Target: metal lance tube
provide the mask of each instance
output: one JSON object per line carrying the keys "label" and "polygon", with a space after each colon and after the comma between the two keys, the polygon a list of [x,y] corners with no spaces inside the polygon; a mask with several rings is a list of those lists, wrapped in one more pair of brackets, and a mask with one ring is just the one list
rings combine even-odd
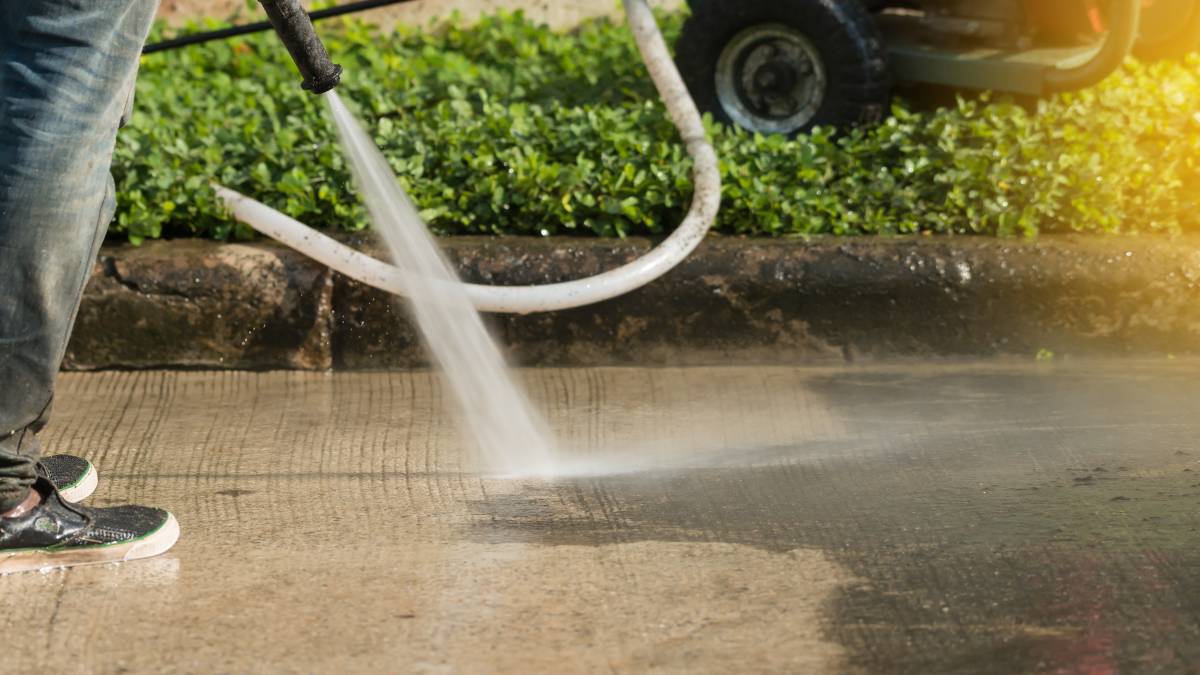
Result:
{"label": "metal lance tube", "polygon": [[259,0],[263,6],[273,27],[289,52],[303,78],[303,88],[317,94],[326,92],[339,85],[342,68],[331,60],[327,51],[319,39],[309,16],[297,0]]}

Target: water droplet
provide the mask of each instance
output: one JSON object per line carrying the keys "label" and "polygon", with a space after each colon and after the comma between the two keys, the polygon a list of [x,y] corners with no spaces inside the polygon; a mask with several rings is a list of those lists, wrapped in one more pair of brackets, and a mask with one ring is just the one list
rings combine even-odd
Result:
{"label": "water droplet", "polygon": [[972,279],[972,273],[969,265],[964,261],[960,261],[956,264],[956,268],[959,274],[960,280],[964,283],[969,283]]}

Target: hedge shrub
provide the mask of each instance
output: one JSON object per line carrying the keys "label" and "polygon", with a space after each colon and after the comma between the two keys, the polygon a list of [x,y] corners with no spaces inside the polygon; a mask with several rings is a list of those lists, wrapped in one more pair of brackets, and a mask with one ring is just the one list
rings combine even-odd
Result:
{"label": "hedge shrub", "polygon": [[[596,20],[566,35],[532,23],[518,14],[498,14],[470,27],[452,25],[432,32],[403,29],[385,35],[363,22],[322,23],[329,47],[347,71],[340,94],[356,108],[432,227],[443,233],[655,235],[678,222],[690,198],[690,166],[623,25]],[[721,231],[755,235],[868,234],[925,232],[1027,235],[1052,231],[1120,232],[1197,230],[1200,174],[1200,63],[1131,64],[1100,87],[1042,103],[1034,113],[1007,102],[961,102],[953,109],[917,113],[900,102],[879,126],[839,134],[827,129],[791,141],[709,124],[722,161],[725,184]],[[251,233],[230,221],[207,185],[214,179],[317,226],[354,231],[366,223],[321,100],[302,91],[285,51],[266,34],[143,57],[133,123],[120,134],[115,162],[120,204],[114,230],[134,241],[164,236],[245,237]],[[678,31],[679,16],[663,17],[669,39]]]}

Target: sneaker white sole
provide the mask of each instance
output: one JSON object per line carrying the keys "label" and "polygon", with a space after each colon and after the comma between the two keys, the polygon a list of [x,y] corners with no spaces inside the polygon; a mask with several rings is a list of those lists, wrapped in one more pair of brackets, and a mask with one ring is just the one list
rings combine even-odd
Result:
{"label": "sneaker white sole", "polygon": [[27,549],[5,553],[0,551],[0,575],[32,571],[46,571],[62,568],[86,565],[121,562],[153,557],[166,552],[177,542],[180,532],[179,524],[173,515],[168,514],[168,518],[159,529],[138,539],[118,544],[59,550]]}
{"label": "sneaker white sole", "polygon": [[63,500],[73,503],[79,502],[87,498],[93,494],[97,488],[98,484],[98,473],[94,465],[89,462],[87,471],[84,477],[71,486],[59,489],[59,493]]}

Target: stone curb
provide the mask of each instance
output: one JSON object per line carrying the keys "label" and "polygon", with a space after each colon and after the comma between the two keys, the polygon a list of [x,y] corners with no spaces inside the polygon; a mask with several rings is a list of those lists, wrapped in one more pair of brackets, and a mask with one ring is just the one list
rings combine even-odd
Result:
{"label": "stone curb", "polygon": [[[518,363],[530,365],[663,365],[745,363],[805,363],[861,358],[1032,356],[1042,349],[1073,356],[1200,354],[1200,238],[1046,236],[1034,243],[967,237],[835,238],[794,241],[710,237],[694,256],[659,282],[625,297],[592,307],[544,315],[493,317],[493,324]],[[332,272],[287,249],[269,243],[223,244],[191,240],[105,247],[88,288],[65,365],[72,369],[128,368],[339,369],[400,368],[426,364],[416,332],[392,299]],[[468,280],[501,284],[546,283],[589,275],[635,258],[653,245],[647,240],[458,238],[446,242],[447,252]]]}

